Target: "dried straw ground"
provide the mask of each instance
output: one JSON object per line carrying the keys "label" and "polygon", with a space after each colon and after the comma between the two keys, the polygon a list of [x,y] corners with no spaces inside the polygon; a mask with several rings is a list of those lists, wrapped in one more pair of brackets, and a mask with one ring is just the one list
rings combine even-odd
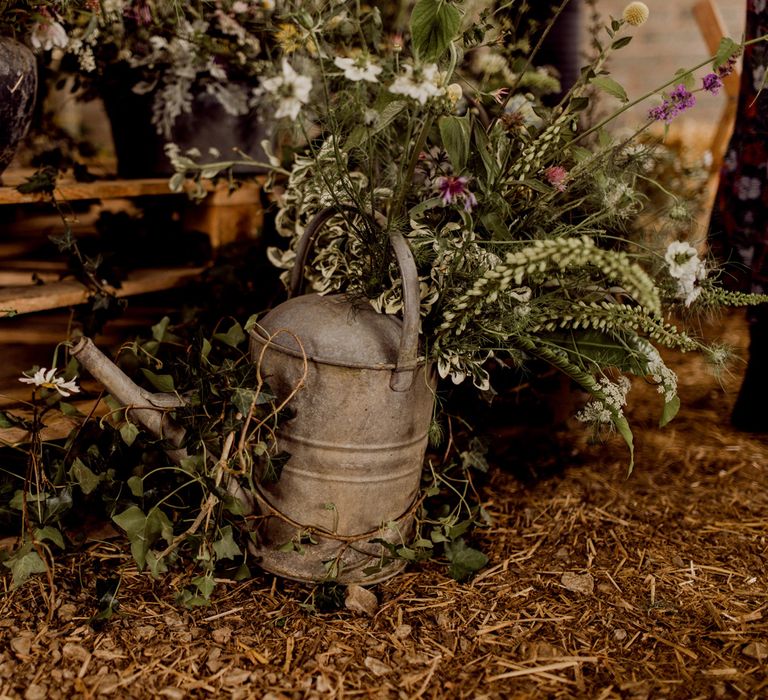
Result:
{"label": "dried straw ground", "polygon": [[[496,523],[479,537],[492,562],[472,582],[460,584],[450,580],[438,564],[417,566],[374,589],[380,605],[372,616],[352,612],[310,613],[301,607],[311,590],[261,574],[249,582],[219,586],[213,607],[188,611],[173,604],[177,578],[156,582],[137,572],[117,539],[62,561],[56,573],[57,609],[48,619],[44,577],[0,597],[0,698],[190,697],[255,698],[691,698],[768,696],[768,585],[766,439],[732,432],[726,422],[739,376],[726,377],[724,394],[696,359],[672,357],[681,374],[682,414],[665,431],[654,430],[657,398],[650,388],[634,387],[632,417],[638,450],[635,474],[625,480],[626,450],[618,439],[603,446],[588,445],[578,430],[549,437],[536,463],[521,463],[515,441],[531,441],[524,429],[498,437],[501,457],[483,494]],[[86,623],[95,610],[95,579],[118,572],[122,577],[119,613],[96,631]],[[746,343],[740,314],[728,323],[730,335],[743,347]]]}

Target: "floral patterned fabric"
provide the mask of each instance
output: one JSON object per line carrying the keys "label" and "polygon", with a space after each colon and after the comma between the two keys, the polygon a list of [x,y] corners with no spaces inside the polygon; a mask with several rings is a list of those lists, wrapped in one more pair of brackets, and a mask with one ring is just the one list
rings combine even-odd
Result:
{"label": "floral patterned fabric", "polygon": [[[764,293],[768,292],[768,84],[763,85],[768,64],[768,42],[759,42],[745,48],[742,68],[736,124],[722,166],[718,191],[710,226],[710,235],[713,247],[727,267],[725,283],[741,291]],[[747,0],[746,40],[768,34],[768,0]]]}

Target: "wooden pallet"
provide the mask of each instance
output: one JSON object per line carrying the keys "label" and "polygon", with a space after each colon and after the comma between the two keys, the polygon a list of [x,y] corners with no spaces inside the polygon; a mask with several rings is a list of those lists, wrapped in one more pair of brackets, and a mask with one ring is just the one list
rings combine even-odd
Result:
{"label": "wooden pallet", "polygon": [[[6,363],[0,373],[0,410],[23,410],[23,401],[30,399],[29,387],[19,383],[18,378],[34,364],[49,362],[54,346],[67,338],[72,329],[70,308],[86,302],[90,291],[84,284],[67,275],[64,261],[41,258],[41,248],[49,235],[61,233],[63,225],[47,196],[40,194],[21,194],[16,189],[32,172],[17,170],[4,173],[0,194],[0,350]],[[263,222],[260,181],[252,179],[230,193],[226,183],[205,185],[207,196],[197,205],[184,194],[169,191],[167,179],[124,180],[104,177],[89,184],[63,179],[56,184],[55,197],[74,213],[73,230],[77,236],[95,235],[94,223],[102,211],[140,212],[145,206],[167,206],[184,231],[198,231],[208,235],[214,256],[221,246],[239,240],[259,238]],[[166,312],[158,293],[178,288],[200,277],[209,263],[137,269],[130,271],[119,287],[109,290],[119,297],[145,297],[154,300],[156,312],[144,315],[145,330]],[[124,323],[111,321],[104,335],[96,339],[103,347],[115,347],[138,328],[135,318]],[[64,437],[72,427],[72,421],[62,419],[46,431],[45,438]],[[0,443],[25,439],[19,430],[0,430]],[[87,413],[93,403],[93,399],[81,403],[80,410]]]}

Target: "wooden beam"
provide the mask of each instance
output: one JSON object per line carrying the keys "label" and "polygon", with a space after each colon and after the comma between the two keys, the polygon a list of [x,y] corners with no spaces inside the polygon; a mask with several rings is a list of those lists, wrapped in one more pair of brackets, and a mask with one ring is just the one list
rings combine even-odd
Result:
{"label": "wooden beam", "polygon": [[[88,299],[89,291],[86,286],[75,280],[65,280],[42,285],[30,285],[0,289],[0,316],[10,316],[82,304]],[[137,270],[129,274],[127,279],[123,281],[120,288],[108,288],[119,297],[123,297],[160,291],[181,286],[199,276],[206,266],[189,268],[170,268]]]}

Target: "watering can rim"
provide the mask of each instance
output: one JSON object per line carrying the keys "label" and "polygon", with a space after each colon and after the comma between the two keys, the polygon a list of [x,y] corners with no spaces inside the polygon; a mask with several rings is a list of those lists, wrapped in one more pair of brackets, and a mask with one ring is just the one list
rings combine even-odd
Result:
{"label": "watering can rim", "polygon": [[268,345],[285,354],[303,360],[305,357],[308,362],[351,369],[359,369],[394,372],[399,370],[408,371],[419,369],[427,364],[426,358],[417,358],[415,362],[410,362],[406,364],[386,363],[360,363],[328,358],[312,353],[303,352],[271,339],[267,331],[258,324],[248,332],[253,340],[262,345]]}

